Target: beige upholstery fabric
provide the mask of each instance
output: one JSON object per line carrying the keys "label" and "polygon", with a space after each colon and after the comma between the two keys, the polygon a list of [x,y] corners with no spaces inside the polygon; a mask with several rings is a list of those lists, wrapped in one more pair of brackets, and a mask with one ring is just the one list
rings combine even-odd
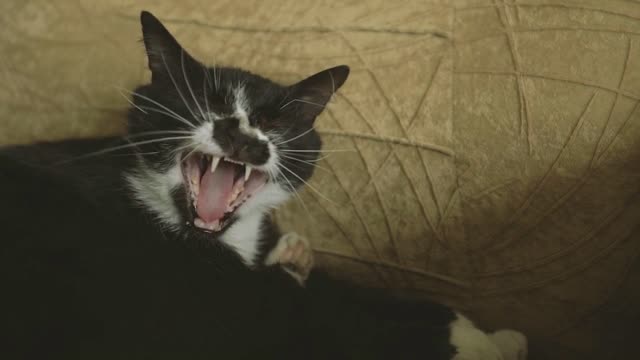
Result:
{"label": "beige upholstery fabric", "polygon": [[230,1],[46,1],[2,0],[0,12],[0,143],[16,143],[121,132],[127,103],[117,88],[131,88],[148,78],[138,19],[140,9],[152,10],[196,57],[208,62],[243,67],[285,83],[333,65],[349,64],[352,77],[317,122],[328,150],[309,188],[277,215],[284,228],[309,235],[321,266],[343,277],[420,296],[429,295],[466,310],[483,326],[519,328],[531,337],[534,359],[617,359],[632,349],[633,335],[624,332],[639,318],[640,242],[638,238],[640,125],[640,3],[621,0],[516,0],[314,1],[310,0]]}

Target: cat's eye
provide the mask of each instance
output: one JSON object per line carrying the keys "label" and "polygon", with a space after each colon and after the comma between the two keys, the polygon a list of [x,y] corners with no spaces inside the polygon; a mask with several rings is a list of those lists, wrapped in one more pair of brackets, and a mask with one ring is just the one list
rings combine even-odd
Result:
{"label": "cat's eye", "polygon": [[250,124],[253,126],[260,127],[264,126],[267,122],[267,120],[268,120],[266,116],[262,114],[255,114],[250,117]]}

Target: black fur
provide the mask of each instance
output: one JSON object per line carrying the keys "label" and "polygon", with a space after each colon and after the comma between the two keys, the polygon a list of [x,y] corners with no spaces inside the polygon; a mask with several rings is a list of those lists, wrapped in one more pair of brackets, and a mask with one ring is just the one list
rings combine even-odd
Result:
{"label": "black fur", "polygon": [[67,142],[5,149],[0,156],[0,187],[2,230],[2,277],[5,320],[2,324],[5,344],[1,351],[28,357],[38,355],[93,358],[123,356],[129,358],[178,358],[208,356],[219,358],[369,358],[410,358],[449,359],[453,351],[448,341],[448,324],[455,318],[450,309],[436,304],[400,302],[377,292],[353,288],[314,271],[303,289],[278,267],[249,271],[230,250],[213,246],[197,246],[158,228],[149,215],[132,205],[122,184],[120,169],[131,161],[126,157],[101,157],[75,165],[44,167],[29,165],[57,159],[60,150],[77,149],[81,153],[94,146],[102,147],[105,141],[68,141]]}
{"label": "black fur", "polygon": [[[208,236],[185,228],[180,231],[163,229],[151,214],[134,200],[124,178],[127,172],[140,165],[129,149],[71,161],[86,154],[125,142],[121,137],[89,140],[77,140],[0,149],[0,185],[2,320],[3,358],[180,358],[320,359],[363,358],[450,359],[456,350],[449,344],[449,323],[456,317],[448,307],[431,303],[402,301],[376,291],[357,288],[313,271],[304,289],[277,266],[256,271],[247,268],[233,251],[219,245]],[[265,100],[269,102],[287,91],[325,103],[325,90],[314,85],[327,83],[326,71],[293,88],[286,88],[252,75],[256,83],[247,85],[252,92],[272,88]],[[293,104],[289,110],[299,115],[300,122],[293,125],[265,107],[263,113],[257,112],[253,121],[265,121],[265,126],[290,128],[289,139],[309,128],[321,109],[307,104]],[[161,168],[168,166],[163,143],[140,146],[136,151],[161,153],[145,156],[146,163]],[[131,134],[148,130],[148,119],[138,109],[131,109]],[[262,247],[272,246],[280,233],[274,224],[265,218]],[[148,85],[137,91],[180,108],[176,100]],[[156,53],[150,52],[153,82],[166,81]],[[309,135],[287,145],[320,147],[318,135],[310,131]],[[175,129],[181,125],[159,116],[152,129]],[[160,33],[164,28],[147,13],[143,13],[142,23]],[[178,206],[186,208],[185,196],[179,191],[173,195]],[[171,39],[157,45],[170,52],[177,51]],[[247,77],[243,71],[226,69],[231,74]],[[311,175],[312,168],[298,174],[305,179]],[[213,106],[224,106],[223,98]],[[145,43],[154,41],[145,35]]]}

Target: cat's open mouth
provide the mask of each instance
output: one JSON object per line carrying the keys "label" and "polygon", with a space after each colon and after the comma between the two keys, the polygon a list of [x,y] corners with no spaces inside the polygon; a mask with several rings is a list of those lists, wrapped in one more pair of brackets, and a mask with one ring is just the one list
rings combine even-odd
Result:
{"label": "cat's open mouth", "polygon": [[249,165],[230,159],[201,153],[193,153],[183,160],[182,168],[187,192],[190,197],[193,213],[193,225],[197,228],[207,232],[217,233],[223,230],[230,224],[237,209],[260,190],[266,182],[267,176],[263,173],[254,169]]}

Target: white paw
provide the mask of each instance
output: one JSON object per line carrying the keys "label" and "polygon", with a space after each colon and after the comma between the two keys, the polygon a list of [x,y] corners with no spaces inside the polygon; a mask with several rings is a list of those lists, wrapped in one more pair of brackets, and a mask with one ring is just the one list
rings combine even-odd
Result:
{"label": "white paw", "polygon": [[527,339],[523,334],[517,331],[504,329],[497,331],[489,335],[492,342],[498,346],[503,356],[504,360],[526,360],[528,351],[527,346]]}
{"label": "white paw", "polygon": [[454,360],[526,360],[527,356],[527,339],[522,333],[512,330],[501,330],[488,334],[479,329],[468,319],[462,315],[457,313],[457,319],[450,324],[450,342],[456,349],[457,353],[454,357]]}
{"label": "white paw", "polygon": [[281,236],[276,246],[267,256],[265,260],[265,265],[272,265],[279,264],[303,286],[313,266],[313,252],[307,239],[293,232],[289,232]]}
{"label": "white paw", "polygon": [[457,319],[450,327],[451,331],[450,342],[456,349],[456,354],[452,360],[504,360],[504,359],[497,345],[492,342],[486,333],[475,327],[464,324],[456,323]]}

